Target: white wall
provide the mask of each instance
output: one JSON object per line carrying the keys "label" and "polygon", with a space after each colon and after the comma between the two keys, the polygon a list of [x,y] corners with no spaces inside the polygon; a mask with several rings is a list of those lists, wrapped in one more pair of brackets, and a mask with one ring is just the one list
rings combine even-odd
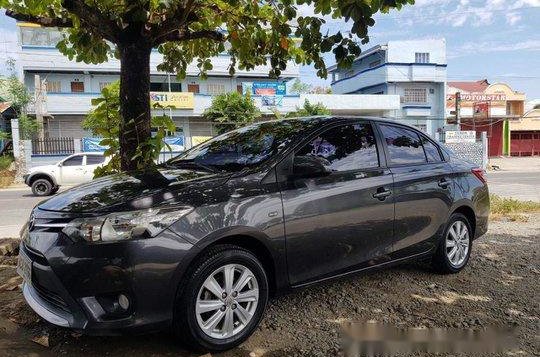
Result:
{"label": "white wall", "polygon": [[387,61],[391,63],[393,62],[406,63],[415,63],[415,53],[420,52],[428,52],[430,55],[430,63],[443,64],[447,64],[446,55],[446,43],[445,39],[434,39],[432,40],[421,40],[399,41],[389,41],[387,45],[388,46],[387,53]]}

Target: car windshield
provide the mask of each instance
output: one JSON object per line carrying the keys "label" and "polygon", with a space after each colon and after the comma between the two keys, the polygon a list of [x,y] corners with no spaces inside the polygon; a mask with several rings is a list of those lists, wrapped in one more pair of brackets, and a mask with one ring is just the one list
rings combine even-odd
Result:
{"label": "car windshield", "polygon": [[254,124],[220,135],[201,144],[166,162],[164,166],[172,166],[193,165],[205,169],[219,171],[237,171],[260,164],[277,154],[292,141],[308,129],[315,127],[321,121],[313,119],[291,119],[289,120],[279,120]]}

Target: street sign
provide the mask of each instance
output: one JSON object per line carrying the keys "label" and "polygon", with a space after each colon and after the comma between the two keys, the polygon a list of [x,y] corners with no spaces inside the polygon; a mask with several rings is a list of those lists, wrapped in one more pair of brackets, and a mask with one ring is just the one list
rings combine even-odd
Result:
{"label": "street sign", "polygon": [[476,142],[476,132],[474,131],[446,131],[445,136],[445,142],[448,143],[472,143]]}

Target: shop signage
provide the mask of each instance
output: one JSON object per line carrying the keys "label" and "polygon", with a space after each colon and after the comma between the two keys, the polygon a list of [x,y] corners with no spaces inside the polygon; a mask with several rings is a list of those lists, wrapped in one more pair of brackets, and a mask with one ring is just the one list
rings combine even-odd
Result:
{"label": "shop signage", "polygon": [[182,109],[194,109],[194,94],[189,92],[150,92],[150,100],[152,108],[159,106],[167,108]]}
{"label": "shop signage", "polygon": [[445,142],[448,143],[472,143],[476,142],[476,132],[474,131],[446,131],[445,136]]}
{"label": "shop signage", "polygon": [[[461,102],[479,102],[500,101],[506,101],[506,94],[494,94],[474,93],[461,93]],[[447,95],[447,100],[455,100],[455,94]]]}

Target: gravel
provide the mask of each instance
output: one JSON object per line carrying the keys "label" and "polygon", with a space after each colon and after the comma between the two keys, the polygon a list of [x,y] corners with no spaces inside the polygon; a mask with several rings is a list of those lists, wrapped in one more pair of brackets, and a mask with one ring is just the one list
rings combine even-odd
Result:
{"label": "gravel", "polygon": [[[324,356],[343,355],[341,344],[344,328],[351,322],[360,323],[375,322],[398,328],[445,328],[481,330],[487,328],[515,328],[517,339],[515,347],[499,355],[540,356],[540,223],[540,215],[532,215],[527,222],[492,222],[488,234],[474,243],[471,260],[465,270],[455,275],[435,275],[425,263],[411,263],[388,269],[351,277],[307,288],[273,299],[267,309],[265,317],[255,334],[239,348],[221,355],[225,356]],[[56,328],[40,320],[23,302],[19,291],[0,291],[0,355],[13,356],[27,355],[44,356],[68,355],[73,356],[190,356],[167,332],[138,336],[102,337],[82,336],[63,329]],[[0,267],[0,286],[15,276],[15,257],[3,257]],[[44,335],[50,347],[33,342],[45,340]],[[428,356],[426,352],[417,352],[414,356]]]}

